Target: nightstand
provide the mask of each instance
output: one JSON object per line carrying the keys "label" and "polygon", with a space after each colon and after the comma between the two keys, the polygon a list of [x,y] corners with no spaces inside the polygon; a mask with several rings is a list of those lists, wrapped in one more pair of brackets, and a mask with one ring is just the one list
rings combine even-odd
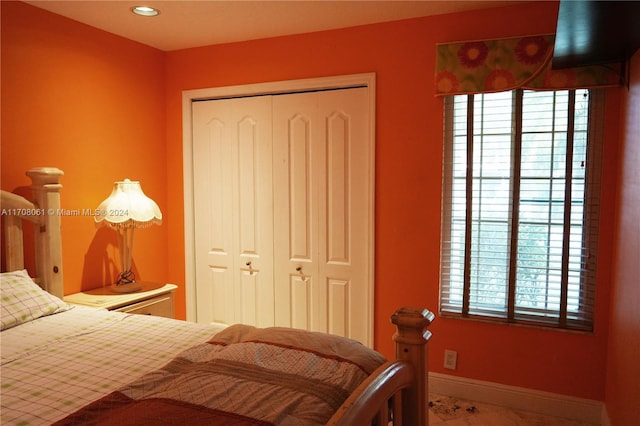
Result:
{"label": "nightstand", "polygon": [[131,293],[118,293],[112,292],[108,286],[68,295],[64,297],[64,301],[68,303],[94,307],[129,313],[167,317],[174,318],[174,303],[173,294],[177,286],[173,284],[165,284],[146,282],[141,282],[142,286],[142,290]]}

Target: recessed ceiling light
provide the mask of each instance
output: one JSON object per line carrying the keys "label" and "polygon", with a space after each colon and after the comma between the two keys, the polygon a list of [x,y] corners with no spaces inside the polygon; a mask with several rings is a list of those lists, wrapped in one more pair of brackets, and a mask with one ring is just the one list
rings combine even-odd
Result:
{"label": "recessed ceiling light", "polygon": [[131,9],[132,12],[138,15],[150,17],[157,16],[160,12],[159,10],[151,7],[145,6],[136,6]]}

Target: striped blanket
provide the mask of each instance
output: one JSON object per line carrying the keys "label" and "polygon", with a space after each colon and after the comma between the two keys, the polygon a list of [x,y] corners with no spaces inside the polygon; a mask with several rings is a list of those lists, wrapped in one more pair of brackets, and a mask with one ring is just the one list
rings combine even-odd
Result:
{"label": "striped blanket", "polygon": [[324,425],[353,390],[385,360],[381,355],[355,341],[321,333],[281,328],[259,329],[244,325],[234,325],[217,334],[209,341],[186,350],[160,369],[156,370],[92,403],[57,423],[61,425],[85,424],[108,425],[176,424],[181,423],[217,425]]}

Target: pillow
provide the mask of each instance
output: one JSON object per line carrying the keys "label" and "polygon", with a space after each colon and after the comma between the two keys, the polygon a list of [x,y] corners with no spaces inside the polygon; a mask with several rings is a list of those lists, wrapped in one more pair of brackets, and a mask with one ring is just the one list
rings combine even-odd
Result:
{"label": "pillow", "polygon": [[225,346],[237,343],[250,342],[261,342],[286,347],[297,350],[315,353],[327,358],[345,360],[357,366],[368,376],[387,360],[382,355],[357,341],[347,338],[320,332],[291,328],[276,327],[260,328],[244,324],[234,324],[221,331],[211,338],[208,343]]}
{"label": "pillow", "polygon": [[0,299],[1,311],[0,315],[1,329],[2,331],[44,316],[68,310],[70,306],[58,298],[41,289],[31,278],[25,269],[20,271],[5,272],[0,274]]}

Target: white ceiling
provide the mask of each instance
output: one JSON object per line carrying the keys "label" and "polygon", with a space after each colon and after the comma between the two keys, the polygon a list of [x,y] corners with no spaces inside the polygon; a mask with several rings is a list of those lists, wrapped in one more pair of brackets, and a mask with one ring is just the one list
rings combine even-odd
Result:
{"label": "white ceiling", "polygon": [[[71,1],[40,0],[27,3],[89,25],[165,51],[208,45],[319,31],[368,24],[491,7],[498,7],[518,1],[484,0],[452,0],[446,1],[424,0],[341,0],[297,0],[281,1],[271,0],[253,1],[249,0],[179,1],[132,0],[101,1],[97,0]],[[156,17],[142,17],[133,14],[129,9],[139,5],[154,6],[162,12]]]}

